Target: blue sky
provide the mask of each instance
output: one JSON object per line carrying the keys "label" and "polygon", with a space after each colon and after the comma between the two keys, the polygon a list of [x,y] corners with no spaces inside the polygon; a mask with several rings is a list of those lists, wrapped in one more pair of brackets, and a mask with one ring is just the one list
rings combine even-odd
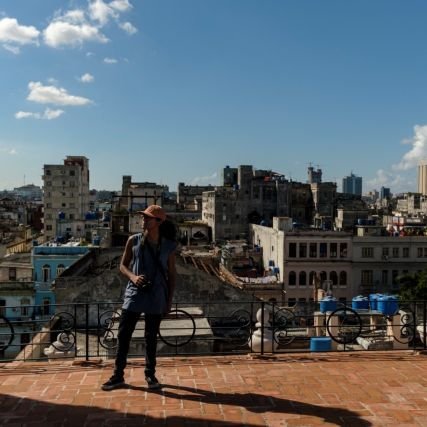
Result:
{"label": "blue sky", "polygon": [[352,172],[363,177],[365,191],[390,185],[392,192],[416,190],[416,165],[421,158],[427,158],[427,27],[425,23],[427,8],[425,0],[400,1],[282,0],[42,0],[0,0],[0,188],[10,189],[25,182],[40,185],[43,163],[60,164],[67,155],[85,155],[90,159],[91,189],[120,189],[122,175],[132,175],[135,181],[153,181],[168,185],[174,191],[178,182],[193,184],[219,183],[219,171],[226,165],[252,164],[259,169],[272,169],[296,180],[305,181],[308,163],[322,167],[324,181],[338,181]]}

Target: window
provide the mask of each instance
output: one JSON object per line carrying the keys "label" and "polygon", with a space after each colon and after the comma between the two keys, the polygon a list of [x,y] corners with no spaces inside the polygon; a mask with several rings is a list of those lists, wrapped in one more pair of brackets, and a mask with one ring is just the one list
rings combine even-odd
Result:
{"label": "window", "polygon": [[393,258],[398,258],[399,256],[399,247],[393,247],[392,250],[392,254]]}
{"label": "window", "polygon": [[317,243],[310,243],[309,248],[309,254],[310,258],[317,258]]}
{"label": "window", "polygon": [[62,207],[66,207],[66,203],[62,203],[61,205]]}
{"label": "window", "polygon": [[30,301],[28,298],[22,298],[21,301],[21,316],[29,316],[29,307],[31,302]]}
{"label": "window", "polygon": [[423,248],[417,248],[417,257],[419,257],[419,258],[423,256]]}
{"label": "window", "polygon": [[337,256],[337,243],[331,243],[330,246],[330,257],[332,258],[336,258]]}
{"label": "window", "polygon": [[63,264],[59,264],[57,267],[56,272],[56,277],[60,276],[63,272],[65,270],[65,266]]}
{"label": "window", "polygon": [[69,176],[70,175],[71,176],[75,176],[75,171],[74,170],[70,170]]}
{"label": "window", "polygon": [[296,284],[296,273],[294,271],[290,271],[288,277],[288,285],[291,286],[295,286]]}
{"label": "window", "polygon": [[47,231],[51,231],[52,229],[52,225],[46,225],[46,229]]}
{"label": "window", "polygon": [[362,250],[362,257],[365,258],[373,258],[374,254],[374,249],[371,247],[363,247]]}
{"label": "window", "polygon": [[48,282],[50,279],[50,266],[46,264],[42,267],[42,278],[43,282]]}
{"label": "window", "polygon": [[307,276],[305,271],[301,271],[299,274],[299,285],[302,286],[306,286]]}
{"label": "window", "polygon": [[50,300],[46,298],[43,300],[43,304],[42,313],[44,315],[49,315],[50,313]]}
{"label": "window", "polygon": [[299,257],[302,258],[306,258],[307,256],[307,244],[305,243],[300,243],[299,246]]}
{"label": "window", "polygon": [[361,273],[361,284],[364,285],[372,285],[373,283],[373,271],[371,270],[362,270]]}
{"label": "window", "polygon": [[320,274],[320,280],[323,285],[323,282],[327,280],[327,273],[325,271],[321,271]]}
{"label": "window", "polygon": [[402,257],[405,258],[409,258],[409,248],[407,247],[403,247],[402,250]]}
{"label": "window", "polygon": [[46,169],[48,170],[46,170],[46,175],[49,176],[51,175],[51,170]]}
{"label": "window", "polygon": [[382,255],[383,259],[384,257],[388,257],[389,255],[389,248],[387,247],[383,247],[382,250]]}
{"label": "window", "polygon": [[382,270],[381,280],[381,284],[385,286],[388,285],[388,270]]}
{"label": "window", "polygon": [[292,258],[296,258],[296,243],[289,243],[289,257]]}
{"label": "window", "polygon": [[296,299],[294,298],[289,298],[288,301],[288,306],[291,307],[295,305],[296,303]]}
{"label": "window", "polygon": [[74,220],[74,214],[69,214],[69,218],[70,220]]}
{"label": "window", "polygon": [[15,267],[10,267],[9,270],[9,280],[11,281],[15,281],[17,276],[16,269]]}
{"label": "window", "polygon": [[2,299],[0,299],[0,314],[1,316],[5,316],[6,312],[5,305],[6,307],[6,300]]}
{"label": "window", "polygon": [[336,272],[335,271],[331,271],[333,272],[330,272],[330,279],[332,283],[333,286],[337,286],[338,284],[338,276]]}
{"label": "window", "polygon": [[302,297],[298,299],[298,302],[299,304],[304,306],[305,304],[306,306],[306,298]]}
{"label": "window", "polygon": [[399,275],[399,271],[397,270],[392,270],[392,285],[395,285],[397,282],[397,278]]}
{"label": "window", "polygon": [[340,246],[340,258],[346,258],[347,256],[347,243],[341,243]]}
{"label": "window", "polygon": [[327,243],[323,243],[322,241],[319,246],[319,254],[321,258],[323,258],[327,257]]}
{"label": "window", "polygon": [[423,257],[427,257],[427,249],[425,246],[423,249]]}
{"label": "window", "polygon": [[341,271],[339,277],[339,285],[342,286],[346,286],[347,284],[347,273],[345,271]]}

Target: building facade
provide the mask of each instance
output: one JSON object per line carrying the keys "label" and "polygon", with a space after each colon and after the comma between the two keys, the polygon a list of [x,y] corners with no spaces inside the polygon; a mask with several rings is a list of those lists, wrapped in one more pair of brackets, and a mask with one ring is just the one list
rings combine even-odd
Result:
{"label": "building facade", "polygon": [[418,187],[417,192],[423,194],[421,195],[427,196],[427,160],[423,160],[419,162],[418,169]]}
{"label": "building facade", "polygon": [[83,156],[67,156],[62,165],[44,165],[43,182],[44,226],[44,232],[47,241],[66,234],[73,235],[82,235],[81,224],[89,210],[89,160]]}
{"label": "building facade", "polygon": [[344,177],[342,181],[342,192],[344,193],[357,195],[361,196],[362,194],[362,177],[359,177],[351,173],[350,176]]}

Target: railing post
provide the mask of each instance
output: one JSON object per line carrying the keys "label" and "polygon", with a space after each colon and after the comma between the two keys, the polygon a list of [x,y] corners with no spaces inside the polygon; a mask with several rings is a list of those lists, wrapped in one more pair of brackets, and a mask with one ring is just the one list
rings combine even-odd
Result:
{"label": "railing post", "polygon": [[85,303],[86,319],[85,324],[86,332],[85,330],[86,346],[86,352],[85,350],[86,356],[86,361],[90,360],[89,359],[89,304],[87,303]]}
{"label": "railing post", "polygon": [[261,303],[261,343],[261,355],[264,355],[264,332],[265,322],[264,313],[265,303],[263,300]]}

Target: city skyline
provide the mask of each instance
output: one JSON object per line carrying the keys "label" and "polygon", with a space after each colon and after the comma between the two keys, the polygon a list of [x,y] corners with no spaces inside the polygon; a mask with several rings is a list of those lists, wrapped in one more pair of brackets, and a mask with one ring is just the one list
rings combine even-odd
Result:
{"label": "city skyline", "polygon": [[227,1],[169,1],[87,0],[28,2],[21,0],[8,2],[0,0],[0,170],[0,187],[10,189],[27,184],[41,185],[43,164],[59,164],[68,155],[88,156],[91,173],[90,188],[118,190],[123,175],[132,175],[135,181],[153,181],[175,190],[179,181],[195,185],[220,184],[220,169],[227,165],[250,164],[259,169],[270,169],[285,174],[288,179],[305,182],[308,163],[319,165],[323,172],[323,181],[334,181],[338,183],[352,171],[363,178],[363,192],[389,186],[392,192],[416,191],[416,172],[418,161],[427,157],[427,113],[423,71],[427,61],[423,54],[426,29],[423,21],[427,8],[426,2],[416,1],[409,4],[393,1],[346,3],[329,0],[323,2]]}

